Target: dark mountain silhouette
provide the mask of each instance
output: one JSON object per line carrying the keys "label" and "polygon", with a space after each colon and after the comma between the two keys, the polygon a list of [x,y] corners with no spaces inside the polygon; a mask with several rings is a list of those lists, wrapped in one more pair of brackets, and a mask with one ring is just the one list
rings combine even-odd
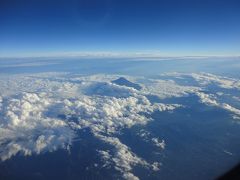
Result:
{"label": "dark mountain silhouette", "polygon": [[112,83],[122,86],[132,87],[133,88],[137,90],[141,90],[142,88],[140,85],[132,82],[123,77],[121,77],[117,79],[112,81]]}

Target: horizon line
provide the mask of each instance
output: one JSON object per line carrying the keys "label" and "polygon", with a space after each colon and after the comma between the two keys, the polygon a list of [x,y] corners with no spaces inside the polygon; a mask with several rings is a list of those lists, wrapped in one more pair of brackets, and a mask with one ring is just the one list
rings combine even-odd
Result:
{"label": "horizon line", "polygon": [[179,55],[169,55],[164,53],[158,52],[121,52],[101,51],[86,51],[82,52],[61,52],[63,53],[57,52],[45,53],[22,55],[10,55],[0,56],[0,59],[7,58],[9,59],[14,58],[20,59],[21,58],[159,58],[208,58],[217,57],[221,58],[228,57],[236,58],[240,58],[240,54],[238,55],[213,55],[215,54],[209,55],[205,54],[199,55]]}

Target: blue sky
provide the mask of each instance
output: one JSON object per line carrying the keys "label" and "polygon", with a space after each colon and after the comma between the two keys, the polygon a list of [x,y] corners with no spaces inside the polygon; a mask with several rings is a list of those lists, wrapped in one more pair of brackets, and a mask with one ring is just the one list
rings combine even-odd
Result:
{"label": "blue sky", "polygon": [[29,56],[68,53],[75,52],[114,52],[133,53],[138,52],[157,53],[161,55],[175,56],[182,55],[240,55],[240,1],[236,0],[78,0],[16,0],[0,0],[0,56]]}

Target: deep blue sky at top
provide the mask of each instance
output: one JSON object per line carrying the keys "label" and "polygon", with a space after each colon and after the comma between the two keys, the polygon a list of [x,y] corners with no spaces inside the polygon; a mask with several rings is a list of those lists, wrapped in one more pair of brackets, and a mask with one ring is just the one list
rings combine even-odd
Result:
{"label": "deep blue sky at top", "polygon": [[0,0],[0,56],[10,56],[42,54],[47,54],[53,52],[101,51],[126,52],[153,52],[157,51],[165,55],[240,55],[240,0],[64,0]]}

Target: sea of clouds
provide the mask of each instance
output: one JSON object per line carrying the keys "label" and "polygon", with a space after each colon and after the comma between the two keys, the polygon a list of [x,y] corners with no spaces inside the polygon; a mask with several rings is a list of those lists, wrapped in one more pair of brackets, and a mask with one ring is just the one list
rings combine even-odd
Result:
{"label": "sea of clouds", "polygon": [[[130,147],[120,141],[117,136],[123,129],[132,127],[136,125],[143,126],[154,120],[150,115],[156,111],[166,111],[171,112],[178,108],[185,108],[180,104],[170,104],[151,102],[148,98],[149,95],[153,95],[161,99],[187,96],[191,94],[198,96],[201,103],[222,108],[232,113],[235,119],[240,119],[240,110],[232,105],[227,103],[218,101],[220,92],[215,94],[206,92],[206,86],[213,83],[221,88],[240,90],[240,81],[232,78],[223,77],[205,73],[193,74],[169,73],[153,79],[141,77],[134,77],[124,76],[130,81],[136,83],[141,86],[141,89],[136,89],[123,85],[118,85],[113,81],[123,76],[111,75],[98,75],[84,76],[76,74],[60,73],[35,73],[37,74],[0,75],[0,159],[4,161],[18,154],[26,156],[63,149],[70,150],[73,145],[74,140],[78,138],[77,131],[89,129],[94,136],[103,142],[108,144],[113,148],[110,150],[97,150],[105,164],[112,164],[116,170],[120,172],[125,179],[139,179],[131,172],[134,166],[139,165],[157,172],[160,168],[161,162],[148,162],[132,151]],[[151,142],[160,150],[164,149],[167,145],[164,140],[159,137],[151,137],[149,132],[142,131],[139,135],[145,140]],[[192,77],[199,85],[181,85],[172,79],[164,79],[163,76],[178,78]],[[236,101],[240,101],[237,96],[232,96]]]}

